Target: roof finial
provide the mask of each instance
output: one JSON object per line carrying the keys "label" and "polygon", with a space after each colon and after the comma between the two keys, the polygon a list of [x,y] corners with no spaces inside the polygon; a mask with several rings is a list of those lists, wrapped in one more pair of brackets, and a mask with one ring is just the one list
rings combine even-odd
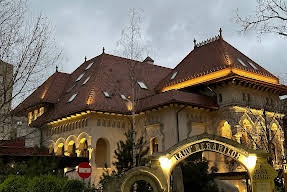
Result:
{"label": "roof finial", "polygon": [[222,40],[222,28],[219,29],[220,37]]}
{"label": "roof finial", "polygon": [[84,60],[85,58],[85,63],[87,61],[87,57],[85,56]]}
{"label": "roof finial", "polygon": [[193,43],[194,41],[194,47],[195,49],[197,47],[196,43],[196,39],[194,39]]}
{"label": "roof finial", "polygon": [[105,52],[105,48],[103,46],[103,53],[102,51],[103,55]]}
{"label": "roof finial", "polygon": [[58,66],[56,64],[56,72],[58,72]]}

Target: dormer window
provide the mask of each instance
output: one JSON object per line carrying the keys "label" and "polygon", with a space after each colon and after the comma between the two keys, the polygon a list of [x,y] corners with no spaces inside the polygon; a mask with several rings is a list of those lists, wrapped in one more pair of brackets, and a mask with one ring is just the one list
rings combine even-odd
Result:
{"label": "dormer window", "polygon": [[148,89],[144,82],[138,81],[137,82],[142,89]]}
{"label": "dormer window", "polygon": [[73,84],[73,86],[69,88],[66,92],[67,93],[71,91],[72,91],[72,90],[75,86],[77,84]]}
{"label": "dormer window", "polygon": [[110,98],[110,96],[108,92],[104,91],[103,92],[103,93],[106,98]]}
{"label": "dormer window", "polygon": [[84,85],[89,81],[90,77],[89,75],[89,77],[85,79],[85,81],[81,84]]}
{"label": "dormer window", "polygon": [[258,68],[250,61],[247,62],[256,70],[258,70]]}
{"label": "dormer window", "polygon": [[85,69],[85,70],[89,70],[87,69],[91,68],[91,66],[95,63],[93,62],[89,64]]}
{"label": "dormer window", "polygon": [[120,95],[123,100],[127,100],[126,96],[122,94],[120,94]]}
{"label": "dormer window", "polygon": [[242,65],[246,67],[248,66],[240,59],[238,58],[237,57],[237,61]]}
{"label": "dormer window", "polygon": [[82,73],[76,80],[76,82],[80,80],[81,80],[81,79],[84,75],[84,73]]}
{"label": "dormer window", "polygon": [[72,95],[67,102],[67,103],[72,102],[77,95],[79,93],[76,93]]}
{"label": "dormer window", "polygon": [[170,79],[171,80],[173,80],[176,76],[178,72],[179,71],[177,71],[173,73]]}

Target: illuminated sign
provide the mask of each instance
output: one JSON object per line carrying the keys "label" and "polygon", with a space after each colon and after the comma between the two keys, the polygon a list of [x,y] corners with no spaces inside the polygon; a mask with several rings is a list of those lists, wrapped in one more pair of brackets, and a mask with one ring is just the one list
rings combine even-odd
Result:
{"label": "illuminated sign", "polygon": [[191,145],[174,154],[172,157],[173,158],[177,161],[183,160],[184,159],[191,154],[203,151],[210,151],[220,153],[227,156],[231,157],[237,160],[240,158],[241,154],[230,147],[230,146],[213,142],[209,141],[203,141],[203,142]]}

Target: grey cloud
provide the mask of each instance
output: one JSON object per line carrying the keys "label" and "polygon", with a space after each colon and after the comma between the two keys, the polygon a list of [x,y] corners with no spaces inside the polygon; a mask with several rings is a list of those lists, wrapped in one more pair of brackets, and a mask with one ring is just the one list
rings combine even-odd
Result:
{"label": "grey cloud", "polygon": [[147,43],[155,53],[151,55],[159,65],[170,67],[175,67],[193,48],[193,39],[195,38],[199,41],[212,37],[218,34],[219,27],[223,27],[223,36],[225,40],[255,61],[267,69],[276,74],[287,71],[287,59],[285,55],[286,45],[287,39],[279,38],[272,35],[263,36],[260,42],[255,33],[239,34],[238,31],[240,28],[234,21],[235,11],[238,7],[240,15],[247,15],[252,13],[255,9],[256,1],[218,0],[216,1],[212,0],[192,1],[188,0],[176,1],[159,0],[155,1],[142,1],[136,0],[114,1],[87,0],[83,1],[69,0],[54,0],[48,1],[30,0],[31,8],[37,12],[41,11],[50,18],[51,22],[56,26],[56,35],[59,42],[63,47],[65,54],[65,59],[63,63],[63,70],[66,72],[71,72],[83,62],[84,56],[91,58],[101,53],[103,45],[105,46],[108,53],[113,53],[117,49],[116,42],[120,38],[120,34],[123,27],[128,21],[128,12],[129,8],[139,8],[143,10],[143,36]]}

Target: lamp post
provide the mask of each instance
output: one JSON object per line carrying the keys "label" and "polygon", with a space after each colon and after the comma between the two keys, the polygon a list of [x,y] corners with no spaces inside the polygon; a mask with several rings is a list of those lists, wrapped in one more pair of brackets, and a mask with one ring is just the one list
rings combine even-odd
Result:
{"label": "lamp post", "polygon": [[132,126],[131,124],[132,128],[132,153],[133,163],[133,167],[137,166],[136,165],[136,160],[135,153],[136,155],[135,146],[135,129],[134,131],[135,125],[135,104],[133,103],[136,103],[128,99],[126,99],[127,101],[126,105],[127,105],[128,110],[132,112]]}

